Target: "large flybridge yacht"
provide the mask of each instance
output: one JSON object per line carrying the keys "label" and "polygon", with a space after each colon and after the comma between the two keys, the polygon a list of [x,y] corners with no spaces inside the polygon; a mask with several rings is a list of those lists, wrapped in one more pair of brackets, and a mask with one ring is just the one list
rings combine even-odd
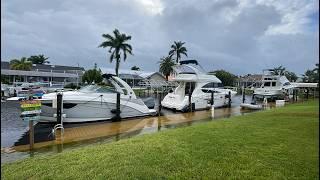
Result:
{"label": "large flybridge yacht", "polygon": [[264,99],[262,98],[279,99],[284,99],[285,96],[291,94],[293,89],[295,86],[291,84],[287,78],[285,76],[281,75],[274,75],[274,70],[266,69],[267,70],[263,70],[262,83],[261,87],[254,90],[254,94],[253,95],[254,97]]}
{"label": "large flybridge yacht", "polygon": [[[109,75],[104,75],[105,79],[111,86],[107,86],[89,85],[82,88],[80,90],[74,91],[63,92],[63,112],[66,116],[63,121],[72,123],[75,122],[84,122],[106,120],[111,119],[115,117],[116,101],[117,93],[120,92],[120,117],[125,118],[152,115],[157,112],[153,109],[149,109],[141,99],[137,98],[133,90],[128,84],[118,77],[107,74]],[[44,94],[41,100],[42,104],[40,117],[40,121],[45,122],[56,122],[56,118],[53,116],[56,112],[56,108],[54,107],[56,103],[56,97],[57,93]]]}
{"label": "large flybridge yacht", "polygon": [[189,93],[191,93],[191,103],[194,103],[195,110],[204,109],[208,108],[210,106],[211,96],[211,91],[215,92],[214,93],[214,107],[220,107],[228,105],[229,99],[228,100],[229,91],[231,94],[231,99],[237,92],[228,89],[224,89],[221,82],[215,75],[207,74],[204,70],[198,63],[196,60],[187,60],[185,61],[181,61],[180,64],[173,67],[175,76],[172,81],[176,81],[179,85],[173,92],[167,94],[161,102],[161,104],[163,107],[180,111],[186,111],[189,106]]}

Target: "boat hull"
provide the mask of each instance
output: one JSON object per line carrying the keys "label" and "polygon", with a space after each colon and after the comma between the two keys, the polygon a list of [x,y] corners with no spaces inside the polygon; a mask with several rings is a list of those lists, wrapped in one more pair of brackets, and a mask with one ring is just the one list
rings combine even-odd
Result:
{"label": "boat hull", "polygon": [[[188,108],[189,104],[189,97],[187,96],[181,98],[181,97],[172,93],[169,93],[163,100],[161,103],[162,107],[163,107],[180,111],[183,111]],[[210,103],[211,97],[210,95],[203,95],[203,94],[199,96],[193,96],[191,102],[192,103],[194,103],[194,110],[199,110],[206,109],[210,107]],[[227,106],[229,102],[229,98],[226,97],[226,94],[215,94],[214,99],[214,104],[216,108]]]}
{"label": "boat hull", "polygon": [[[110,102],[105,102],[93,101],[89,102],[83,101],[64,101],[63,104],[64,108],[62,114],[65,114],[65,118],[63,118],[63,122],[69,123],[80,122],[85,122],[98,121],[109,120],[115,118],[116,101]],[[157,112],[153,109],[149,109],[143,104],[139,104],[128,101],[123,100],[120,104],[120,117],[123,118],[137,117],[142,116],[153,115]],[[52,106],[52,101],[43,101],[41,111],[40,118],[40,122],[56,122],[55,116],[57,109]]]}

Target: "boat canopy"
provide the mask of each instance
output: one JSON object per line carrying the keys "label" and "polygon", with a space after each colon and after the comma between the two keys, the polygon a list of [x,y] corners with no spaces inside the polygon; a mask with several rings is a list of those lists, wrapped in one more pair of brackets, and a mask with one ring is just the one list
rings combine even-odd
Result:
{"label": "boat canopy", "polygon": [[206,73],[202,67],[198,64],[182,64],[180,65],[175,65],[173,68],[174,71],[178,74],[206,74]]}
{"label": "boat canopy", "polygon": [[193,82],[209,82],[222,83],[216,76],[212,75],[202,74],[204,75],[188,74],[179,74],[174,78],[173,79],[174,81],[178,81]]}

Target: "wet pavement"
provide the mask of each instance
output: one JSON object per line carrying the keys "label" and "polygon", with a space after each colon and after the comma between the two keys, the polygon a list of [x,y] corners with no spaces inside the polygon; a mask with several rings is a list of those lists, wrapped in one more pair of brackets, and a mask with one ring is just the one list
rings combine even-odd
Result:
{"label": "wet pavement", "polygon": [[[35,140],[34,149],[30,152],[29,139],[29,130],[28,122],[21,121],[20,114],[20,106],[18,102],[1,102],[1,163],[4,163],[13,161],[31,156],[58,153],[64,151],[95,144],[107,143],[147,133],[154,133],[162,130],[186,126],[190,126],[196,123],[211,121],[227,117],[246,114],[254,111],[250,110],[244,110],[240,108],[241,97],[236,95],[233,99],[231,108],[217,108],[214,113],[215,115],[213,119],[211,116],[211,110],[198,111],[186,113],[176,112],[166,109],[162,109],[161,116],[153,116],[138,118],[125,119],[119,122],[113,122],[109,121],[71,124],[64,124],[64,131],[63,136],[59,130],[55,136],[53,136],[52,131],[54,124],[48,124],[38,123],[34,125]],[[248,95],[247,100],[251,98]]]}

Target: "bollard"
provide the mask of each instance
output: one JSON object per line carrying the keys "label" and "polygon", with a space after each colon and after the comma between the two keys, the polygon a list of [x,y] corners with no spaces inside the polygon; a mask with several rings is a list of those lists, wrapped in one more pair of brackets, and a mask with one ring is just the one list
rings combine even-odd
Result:
{"label": "bollard", "polygon": [[263,104],[265,107],[267,106],[268,102],[267,103],[267,99],[268,98],[264,97]]}
{"label": "bollard", "polygon": [[211,105],[211,117],[214,118],[214,109],[215,109],[214,105]]}
{"label": "bollard", "polygon": [[61,124],[62,114],[63,105],[62,102],[62,95],[63,94],[59,93],[57,95],[57,112],[56,110],[57,114],[57,124]]}

